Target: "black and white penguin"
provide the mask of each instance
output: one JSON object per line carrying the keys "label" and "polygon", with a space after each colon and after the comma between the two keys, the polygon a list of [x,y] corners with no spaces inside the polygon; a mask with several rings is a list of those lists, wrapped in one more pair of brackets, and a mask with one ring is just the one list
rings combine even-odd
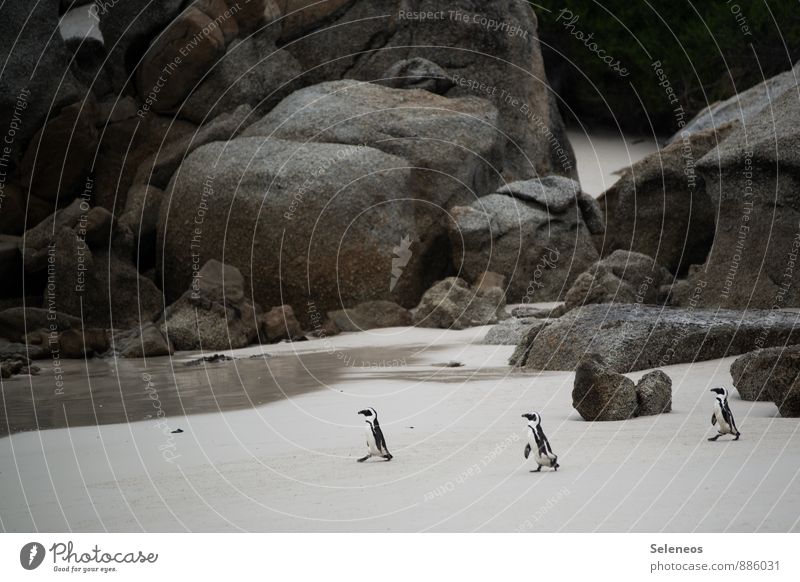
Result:
{"label": "black and white penguin", "polygon": [[532,450],[534,453],[534,460],[538,463],[538,468],[530,472],[540,472],[543,466],[552,467],[556,472],[560,465],[557,463],[557,456],[553,451],[547,438],[542,430],[540,417],[538,413],[528,413],[521,416],[527,419],[529,431],[528,436],[528,443],[525,448],[524,455],[527,460]]}
{"label": "black and white penguin", "polygon": [[724,388],[718,387],[710,390],[716,394],[714,408],[712,415],[711,422],[712,426],[719,422],[718,435],[707,439],[710,441],[716,441],[721,435],[730,434],[735,436],[734,440],[739,440],[740,434],[735,423],[734,417],[729,406],[727,399],[728,391]]}
{"label": "black and white penguin", "polygon": [[386,461],[390,461],[393,457],[388,450],[385,439],[379,424],[376,412],[374,408],[369,408],[357,412],[365,417],[367,425],[366,432],[366,437],[368,450],[368,454],[361,458],[357,459],[357,462],[363,462],[374,456],[383,457]]}

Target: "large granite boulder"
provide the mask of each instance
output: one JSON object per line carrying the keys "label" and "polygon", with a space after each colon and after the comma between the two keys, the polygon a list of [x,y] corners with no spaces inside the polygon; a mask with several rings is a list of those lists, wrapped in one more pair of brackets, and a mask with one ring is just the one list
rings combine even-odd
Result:
{"label": "large granite boulder", "polygon": [[3,64],[0,76],[0,129],[4,137],[3,148],[9,148],[4,153],[5,163],[4,171],[10,172],[18,162],[34,134],[43,126],[47,119],[63,108],[84,98],[86,89],[72,76],[69,65],[70,55],[58,31],[59,21],[59,0],[44,0],[39,2],[25,2],[3,3],[0,21],[0,60]]}
{"label": "large granite boulder", "polygon": [[97,158],[94,165],[95,177],[90,193],[93,197],[94,204],[101,206],[119,215],[125,207],[127,194],[141,165],[169,143],[194,134],[196,126],[188,122],[163,116],[150,112],[142,118],[137,116],[104,126],[100,139]]}
{"label": "large granite boulder", "polygon": [[572,394],[573,406],[583,419],[589,421],[611,421],[624,420],[636,416],[637,406],[637,397],[636,386],[632,380],[615,371],[605,363],[601,357],[591,354],[581,360],[576,369]]}
{"label": "large granite boulder", "polygon": [[660,370],[654,370],[644,375],[636,385],[637,407],[636,416],[645,416],[671,412],[672,400],[672,383],[671,379],[667,374]]}
{"label": "large granite boulder", "polygon": [[136,184],[128,190],[124,210],[118,219],[112,248],[117,255],[126,260],[134,261],[136,265],[147,264],[149,259],[154,263],[158,221],[161,205],[165,193],[157,187],[140,184]]}
{"label": "large granite boulder", "polygon": [[263,115],[299,86],[296,80],[302,73],[299,65],[289,52],[276,47],[271,37],[271,30],[267,29],[247,38],[232,42],[223,56],[208,72],[179,109],[179,116],[196,123],[202,123],[225,112],[233,111],[237,106],[246,105]]}
{"label": "large granite boulder", "polygon": [[571,311],[528,334],[519,345],[514,359],[515,365],[533,369],[558,370],[574,370],[585,353],[601,353],[610,366],[621,373],[675,364],[720,358],[745,353],[761,347],[800,343],[800,314],[771,311],[750,310],[745,312],[724,310],[687,309],[632,305],[586,305]]}
{"label": "large granite boulder", "polygon": [[51,297],[49,286],[42,306],[49,308],[52,302],[59,311],[83,317],[84,325],[97,328],[128,328],[152,321],[163,309],[163,295],[151,280],[141,275],[134,266],[106,250],[91,250],[78,240],[73,244],[68,232],[75,236],[73,231],[63,229],[63,238],[57,241],[53,278],[54,284]]}
{"label": "large granite boulder", "polygon": [[59,357],[79,359],[105,354],[110,349],[110,340],[108,331],[103,329],[89,328],[84,329],[76,328],[72,328],[59,333],[57,338],[59,351]]}
{"label": "large granite boulder", "polygon": [[56,332],[81,327],[81,322],[80,318],[59,312],[37,307],[16,307],[0,311],[0,336],[14,342],[21,342],[27,334],[36,330],[44,330]]}
{"label": "large granite boulder", "polygon": [[114,224],[110,213],[99,207],[90,208],[84,199],[76,199],[71,205],[59,211],[29,231],[20,242],[24,268],[26,272],[46,280],[42,308],[83,318],[85,325],[98,328],[129,327],[151,319],[160,311],[162,304],[161,294],[152,281],[142,276],[128,261],[108,252],[107,242]]}
{"label": "large granite boulder", "polygon": [[221,350],[245,347],[257,341],[260,323],[261,307],[251,302],[244,292],[244,278],[237,268],[211,259],[196,271],[189,288],[176,302],[169,306],[157,324],[160,331],[169,343],[177,350]]}
{"label": "large granite boulder", "polygon": [[281,341],[290,341],[302,339],[304,335],[302,327],[297,319],[291,306],[287,305],[283,305],[272,308],[261,317],[261,335],[262,343],[273,343]]}
{"label": "large granite boulder", "polygon": [[[797,256],[800,246],[800,137],[797,131],[800,120],[800,98],[795,90],[782,93],[769,107],[752,117],[745,125],[737,126],[725,140],[698,161],[697,167],[705,182],[707,192],[717,213],[716,232],[713,250],[702,268],[693,269],[689,278],[690,284],[705,284],[706,288],[699,298],[698,305],[744,309],[793,307],[800,306],[800,286],[792,282],[797,276]],[[678,295],[677,299],[684,306],[687,302],[687,295]]]}
{"label": "large granite boulder", "polygon": [[374,148],[407,160],[412,170],[415,187],[414,195],[433,207],[426,211],[423,204],[420,211],[435,215],[440,224],[446,221],[444,210],[456,204],[471,203],[476,197],[492,191],[500,179],[498,172],[503,163],[503,141],[496,128],[498,121],[496,109],[486,100],[472,97],[449,99],[425,91],[392,89],[369,83],[345,80],[312,86],[295,92],[264,117],[247,128],[241,135],[341,144]]}
{"label": "large granite boulder", "polygon": [[672,275],[648,256],[638,253],[619,250],[597,262],[577,278],[565,296],[565,309],[569,310],[582,305],[606,303],[656,304],[665,304],[669,297],[669,292]]}
{"label": "large granite boulder", "polygon": [[[576,176],[574,158],[554,97],[548,85],[538,40],[536,16],[529,5],[512,0],[477,2],[470,0],[392,0],[388,2],[291,2],[309,7],[294,16],[302,24],[284,23],[284,35],[293,38],[284,47],[300,62],[304,84],[346,78],[371,81],[381,78],[398,61],[420,57],[436,63],[449,73],[454,83],[447,96],[483,96],[493,101],[500,113],[498,127],[506,144],[505,178],[511,181],[552,174]],[[436,13],[438,18],[416,18],[421,13]],[[302,37],[300,30],[315,32]]]}
{"label": "large granite boulder", "polygon": [[359,301],[394,296],[407,303],[422,295],[419,280],[424,279],[423,262],[429,249],[421,249],[409,259],[403,276],[390,295],[389,289],[394,246],[409,234],[418,238],[414,204],[403,199],[411,195],[411,182],[406,161],[371,148],[334,144],[307,144],[255,137],[208,144],[190,154],[167,188],[167,199],[162,205],[159,226],[159,268],[164,278],[164,290],[170,298],[189,285],[193,266],[212,258],[223,258],[242,272],[259,305],[292,304],[301,323],[306,319],[309,300],[323,313],[340,306],[340,301]]}
{"label": "large granite boulder", "polygon": [[451,277],[436,283],[424,294],[414,315],[414,322],[416,326],[459,330],[477,326],[493,324],[506,318],[504,291],[497,287],[470,287],[463,279]]}
{"label": "large granite boulder", "polygon": [[97,104],[89,93],[89,98],[66,107],[50,118],[46,124],[35,134],[22,159],[19,171],[30,194],[41,200],[63,204],[73,199],[84,187],[90,172],[98,141],[97,119],[99,112]]}
{"label": "large granite boulder", "polygon": [[113,3],[108,1],[98,3],[97,16],[100,21],[99,25],[108,53],[105,66],[110,75],[114,90],[120,93],[132,80],[135,72],[152,40],[160,35],[171,21],[180,13],[184,0],[163,0],[149,3],[145,10],[139,2],[118,1]]}
{"label": "large granite boulder", "polygon": [[[226,46],[238,33],[235,17],[231,17],[224,1],[192,3],[153,39],[136,71],[137,91],[148,109],[159,112],[171,112],[177,107],[220,57],[225,54]],[[203,7],[225,8],[225,11],[211,9],[204,12]]]}
{"label": "large granite boulder", "polygon": [[[25,271],[31,273],[42,271],[54,260],[54,248],[58,239],[64,244],[69,243],[70,246],[79,245],[81,253],[88,247],[101,249],[106,247],[114,225],[113,216],[106,210],[100,207],[92,207],[83,199],[76,199],[70,205],[59,210],[26,232],[24,237],[19,240],[19,249],[22,256]],[[78,261],[79,257],[65,255],[60,259]],[[87,262],[92,259],[87,255]]]}
{"label": "large granite boulder", "polygon": [[779,409],[781,416],[792,417],[800,416],[800,344],[791,346],[762,349],[746,354],[736,360],[731,367],[731,374],[735,387],[743,400],[773,401]]}
{"label": "large granite boulder", "polygon": [[695,169],[697,161],[713,148],[730,132],[732,126],[724,126],[715,132],[709,131],[692,134],[644,158],[625,170],[619,180],[600,197],[600,204],[605,210],[607,227],[603,253],[609,254],[617,250],[633,251],[650,256],[674,273],[685,273],[691,264],[704,263],[714,239],[716,208],[706,190],[704,179]]}
{"label": "large granite boulder", "polygon": [[151,323],[142,328],[141,331],[135,330],[123,343],[120,352],[120,356],[126,358],[146,358],[172,355],[174,352],[174,348],[158,327]]}
{"label": "large granite boulder", "polygon": [[50,255],[50,245],[55,234],[59,233],[62,229],[73,230],[78,226],[81,220],[87,220],[90,207],[84,200],[74,200],[71,204],[56,211],[26,232],[24,238],[20,240],[20,249],[23,259],[24,268],[28,272],[35,272],[45,269]]}
{"label": "large granite boulder", "polygon": [[506,276],[508,301],[525,303],[560,300],[576,278],[599,259],[578,200],[580,188],[576,182],[563,177],[551,176],[543,179],[511,183],[499,189],[497,193],[480,198],[468,206],[455,207],[451,212],[455,220],[449,224],[449,236],[453,251],[453,262],[467,280],[474,281],[487,269]]}
{"label": "large granite boulder", "polygon": [[28,229],[38,224],[54,211],[55,207],[53,203],[28,194],[20,185],[10,182],[0,183],[0,196],[2,196],[2,212],[0,212],[0,234],[9,235],[21,235]]}
{"label": "large granite boulder", "polygon": [[735,360],[729,369],[734,385],[742,400],[749,401],[770,401],[768,387],[778,359],[786,348],[780,347],[757,350],[745,354]]}
{"label": "large granite boulder", "polygon": [[354,4],[356,0],[329,0],[322,2],[315,0],[272,0],[278,11],[277,16],[281,18],[277,23],[280,27],[280,40],[284,43],[297,38],[331,21],[350,5]]}
{"label": "large granite boulder", "polygon": [[[176,139],[165,144],[142,161],[136,171],[133,181],[133,188],[139,188],[147,184],[163,189],[168,185],[170,179],[182,162],[191,152],[205,144],[217,141],[225,141],[233,139],[243,130],[252,119],[252,108],[246,104],[242,104],[228,112],[224,113],[204,123],[193,132],[184,134]],[[128,207],[126,202],[126,212]]]}
{"label": "large granite boulder", "polygon": [[760,112],[774,103],[777,99],[788,91],[797,91],[797,80],[800,75],[800,64],[796,64],[793,69],[770,78],[754,86],[723,101],[712,103],[702,110],[679,132],[669,140],[673,143],[683,141],[685,135],[717,130],[732,122],[737,123],[743,120],[747,124]]}
{"label": "large granite boulder", "polygon": [[488,345],[518,345],[532,326],[536,326],[541,324],[541,320],[532,318],[523,318],[511,317],[493,326],[484,337],[481,343]]}
{"label": "large granite boulder", "polygon": [[[199,263],[210,258],[223,258],[240,269],[252,287],[256,301],[263,305],[292,304],[301,323],[309,324],[308,298],[320,312],[377,299],[394,301],[407,308],[416,305],[423,292],[447,271],[451,258],[446,236],[447,205],[455,198],[467,198],[497,179],[487,161],[502,158],[497,133],[491,128],[496,112],[489,102],[475,98],[451,100],[422,91],[399,90],[345,80],[296,92],[237,139],[205,145],[188,156],[169,184],[161,211],[159,241],[165,292],[170,299],[187,287],[191,273],[193,237],[198,239]],[[265,137],[272,133],[298,141]],[[359,112],[360,118],[342,123]]]}

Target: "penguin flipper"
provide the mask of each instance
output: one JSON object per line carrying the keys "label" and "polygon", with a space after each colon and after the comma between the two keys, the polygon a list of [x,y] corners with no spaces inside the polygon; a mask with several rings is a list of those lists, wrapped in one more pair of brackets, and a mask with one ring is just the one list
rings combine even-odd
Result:
{"label": "penguin flipper", "polygon": [[711,425],[713,426],[715,425],[717,420],[716,417],[716,413],[712,413],[711,421]]}
{"label": "penguin flipper", "polygon": [[530,444],[527,444],[524,451],[524,455],[525,459],[528,459],[531,451],[532,450]]}

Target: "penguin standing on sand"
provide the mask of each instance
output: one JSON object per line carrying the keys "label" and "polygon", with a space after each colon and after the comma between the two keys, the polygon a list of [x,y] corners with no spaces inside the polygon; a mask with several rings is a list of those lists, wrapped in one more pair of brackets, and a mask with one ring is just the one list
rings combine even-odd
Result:
{"label": "penguin standing on sand", "polygon": [[524,455],[527,460],[532,450],[534,453],[534,459],[538,465],[537,470],[531,470],[531,472],[540,472],[543,466],[552,467],[556,472],[560,465],[557,463],[557,456],[553,451],[548,440],[543,431],[540,423],[541,419],[538,413],[528,413],[521,416],[527,419],[529,431],[528,436],[528,443],[525,448]]}
{"label": "penguin standing on sand", "polygon": [[739,440],[740,434],[736,426],[735,421],[727,400],[727,390],[718,386],[710,391],[716,393],[714,408],[712,415],[711,422],[712,426],[719,422],[718,435],[707,439],[710,441],[716,441],[721,435],[730,434],[735,436],[734,440]]}
{"label": "penguin standing on sand", "polygon": [[377,417],[377,413],[374,408],[369,408],[357,412],[365,417],[367,425],[366,432],[366,437],[368,450],[368,454],[361,458],[357,459],[357,462],[363,462],[375,455],[383,458],[389,462],[393,457],[389,452],[381,429]]}

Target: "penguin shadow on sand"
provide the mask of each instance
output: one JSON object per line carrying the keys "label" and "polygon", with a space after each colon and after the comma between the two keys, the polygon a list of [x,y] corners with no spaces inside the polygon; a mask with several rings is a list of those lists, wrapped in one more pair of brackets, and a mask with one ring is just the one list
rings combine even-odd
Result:
{"label": "penguin shadow on sand", "polygon": [[536,412],[523,414],[522,417],[528,420],[528,429],[527,434],[528,440],[524,452],[525,459],[528,459],[533,452],[533,459],[538,464],[538,468],[529,472],[541,472],[542,467],[549,467],[556,471],[560,467],[557,456],[553,451],[547,438],[541,426],[541,416]]}
{"label": "penguin shadow on sand", "polygon": [[722,436],[729,434],[734,436],[734,441],[739,440],[741,433],[738,431],[733,414],[728,403],[728,393],[727,389],[721,387],[717,387],[709,390],[716,394],[711,420],[712,426],[718,425],[718,435],[707,439],[713,442]]}
{"label": "penguin shadow on sand", "polygon": [[367,454],[362,457],[357,459],[357,462],[362,463],[373,457],[379,457],[387,461],[391,461],[393,457],[388,450],[385,438],[379,424],[377,413],[374,408],[366,408],[357,413],[364,416],[367,425],[365,430],[366,434]]}

